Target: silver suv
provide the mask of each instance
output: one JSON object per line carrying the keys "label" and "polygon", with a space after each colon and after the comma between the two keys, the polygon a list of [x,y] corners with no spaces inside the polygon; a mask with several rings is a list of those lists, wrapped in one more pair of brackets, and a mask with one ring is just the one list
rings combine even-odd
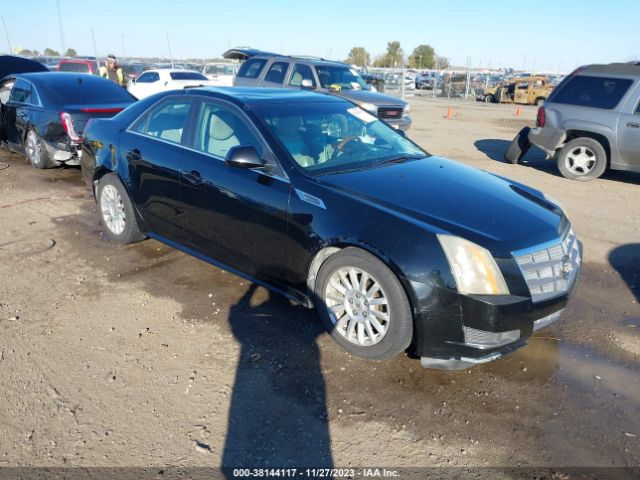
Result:
{"label": "silver suv", "polygon": [[559,170],[564,177],[575,180],[587,181],[600,176],[608,169],[640,172],[640,65],[633,63],[614,63],[607,65],[592,65],[579,68],[561,82],[538,111],[536,129],[525,128],[515,138],[505,154],[505,160],[516,164],[532,145],[542,149],[549,159],[556,159]]}
{"label": "silver suv", "polygon": [[224,53],[224,58],[244,61],[238,72],[234,81],[234,86],[281,88],[300,88],[335,94],[355,103],[395,128],[405,131],[410,128],[412,121],[409,115],[410,108],[408,103],[400,99],[381,94],[372,89],[351,66],[340,62],[328,61],[321,58],[288,56],[245,48],[235,48]]}

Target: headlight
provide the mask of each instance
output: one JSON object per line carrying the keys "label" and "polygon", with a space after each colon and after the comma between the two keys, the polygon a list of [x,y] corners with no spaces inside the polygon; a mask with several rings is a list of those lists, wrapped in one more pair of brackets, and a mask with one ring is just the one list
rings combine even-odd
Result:
{"label": "headlight", "polygon": [[471,242],[459,237],[439,234],[437,236],[443,248],[452,270],[456,283],[459,292],[469,294],[489,294],[493,295],[504,294],[510,294],[507,285],[493,257],[489,251]]}
{"label": "headlight", "polygon": [[375,115],[377,115],[377,111],[378,109],[377,105],[370,103],[360,103],[359,106],[363,109],[374,114]]}
{"label": "headlight", "polygon": [[405,107],[404,105],[403,115],[406,116],[410,112],[411,108],[409,104],[408,103]]}

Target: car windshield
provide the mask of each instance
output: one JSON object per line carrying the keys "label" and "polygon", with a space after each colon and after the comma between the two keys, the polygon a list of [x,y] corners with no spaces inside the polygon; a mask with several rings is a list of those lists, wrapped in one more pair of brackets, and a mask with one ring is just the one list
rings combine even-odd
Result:
{"label": "car windshield", "polygon": [[205,67],[205,74],[214,75],[235,75],[235,67],[232,65],[209,65]]}
{"label": "car windshield", "polygon": [[89,63],[72,62],[67,63],[60,63],[59,68],[60,71],[69,72],[85,73],[90,72]]}
{"label": "car windshield", "polygon": [[315,102],[261,105],[253,108],[269,129],[280,141],[299,166],[312,175],[323,175],[353,170],[376,168],[386,164],[427,157],[428,153],[418,146],[369,113],[349,103],[341,102]]}
{"label": "car windshield", "polygon": [[369,90],[370,88],[367,84],[354,69],[340,66],[315,66],[316,71],[322,88],[338,87],[342,89],[356,89]]}
{"label": "car windshield", "polygon": [[177,72],[170,72],[170,76],[172,80],[209,80],[202,74],[197,72],[183,71]]}

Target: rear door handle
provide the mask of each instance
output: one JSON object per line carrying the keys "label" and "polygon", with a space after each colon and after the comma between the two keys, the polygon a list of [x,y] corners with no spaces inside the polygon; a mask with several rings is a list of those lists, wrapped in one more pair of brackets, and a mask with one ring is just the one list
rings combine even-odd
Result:
{"label": "rear door handle", "polygon": [[630,122],[629,122],[625,125],[629,128],[640,128],[640,123]]}
{"label": "rear door handle", "polygon": [[185,181],[192,185],[199,185],[203,183],[203,180],[201,174],[197,171],[193,170],[189,172],[182,172],[182,176]]}

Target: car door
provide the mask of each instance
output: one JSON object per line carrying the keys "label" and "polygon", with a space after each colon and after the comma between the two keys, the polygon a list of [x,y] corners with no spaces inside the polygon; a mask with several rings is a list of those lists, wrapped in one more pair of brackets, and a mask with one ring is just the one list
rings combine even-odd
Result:
{"label": "car door", "polygon": [[225,162],[225,157],[232,147],[240,145],[253,145],[264,158],[276,164],[275,158],[247,116],[238,108],[227,102],[203,98],[194,118],[193,136],[189,150],[183,156],[180,178],[184,208],[184,227],[190,238],[191,246],[201,253],[230,267],[273,284],[284,285],[288,240],[287,233],[287,210],[290,191],[290,183],[278,166],[270,171],[234,167]]}
{"label": "car door", "polygon": [[126,175],[130,196],[151,232],[175,241],[180,241],[182,232],[181,216],[183,212],[180,196],[179,179],[180,164],[184,150],[183,139],[194,99],[179,95],[164,98],[143,114],[120,136],[120,153],[126,160]]}
{"label": "car door", "polygon": [[8,104],[11,91],[15,82],[15,79],[9,78],[0,83],[0,141],[8,141],[8,122],[10,114],[9,111],[10,107]]}
{"label": "car door", "polygon": [[[619,114],[618,121],[618,151],[619,155],[625,164],[633,167],[640,168],[640,103],[635,106],[635,110],[632,114],[624,112]],[[635,91],[640,93],[640,87]]]}
{"label": "car door", "polygon": [[15,81],[7,102],[6,117],[6,122],[7,142],[12,149],[19,151],[23,151],[23,142],[26,136],[27,130],[30,124],[30,117],[32,109],[32,84],[25,79],[19,78]]}
{"label": "car door", "polygon": [[529,95],[530,82],[526,81],[517,81],[515,84],[514,103],[525,104],[529,103],[528,99]]}
{"label": "car door", "polygon": [[129,90],[131,94],[140,99],[148,96],[160,90],[160,76],[158,72],[143,72],[136,80]]}
{"label": "car door", "polygon": [[261,83],[261,87],[274,88],[281,88],[284,86],[284,82],[290,63],[286,61],[273,61],[269,66],[265,74]]}
{"label": "car door", "polygon": [[291,70],[291,72],[288,78],[287,87],[292,88],[302,88],[302,84],[303,80],[307,80],[311,82],[311,89],[315,90],[317,85],[311,68],[307,65],[299,63],[296,63]]}

